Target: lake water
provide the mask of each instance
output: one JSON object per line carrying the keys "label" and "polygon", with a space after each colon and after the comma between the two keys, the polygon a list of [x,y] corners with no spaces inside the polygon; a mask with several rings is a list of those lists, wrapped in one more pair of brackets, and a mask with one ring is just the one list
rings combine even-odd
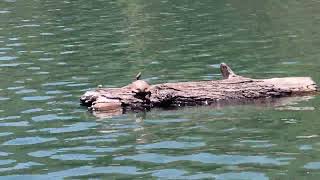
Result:
{"label": "lake water", "polygon": [[245,0],[240,2],[225,0],[211,1],[127,0],[56,1],[50,0],[1,0],[0,5],[0,173],[2,179],[61,179],[65,178],[94,179],[250,179],[258,180],[275,179],[320,179],[320,96],[283,99],[275,104],[261,104],[231,105],[224,107],[189,107],[173,110],[156,109],[145,113],[132,113],[106,118],[98,118],[79,105],[79,97],[86,91],[94,88],[101,84],[106,87],[120,87],[129,84],[137,72],[142,71],[143,78],[152,83],[221,79],[218,66],[222,61],[228,64],[240,75],[256,78],[295,76],[309,76],[320,84],[320,1],[267,1]]}

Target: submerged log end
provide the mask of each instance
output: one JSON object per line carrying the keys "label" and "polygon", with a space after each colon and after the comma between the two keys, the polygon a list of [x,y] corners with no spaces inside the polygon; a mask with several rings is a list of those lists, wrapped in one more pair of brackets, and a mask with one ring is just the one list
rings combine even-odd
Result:
{"label": "submerged log end", "polygon": [[121,103],[117,102],[100,102],[96,103],[91,106],[93,111],[115,111],[121,109]]}

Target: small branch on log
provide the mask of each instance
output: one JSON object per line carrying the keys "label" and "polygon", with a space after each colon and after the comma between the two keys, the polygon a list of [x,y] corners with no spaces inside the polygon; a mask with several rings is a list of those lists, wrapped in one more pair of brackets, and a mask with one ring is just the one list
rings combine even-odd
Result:
{"label": "small branch on log", "polygon": [[220,69],[223,79],[227,79],[237,77],[241,77],[237,75],[231,70],[231,68],[224,63],[221,63],[220,65]]}
{"label": "small branch on log", "polygon": [[94,111],[109,111],[113,113],[118,114],[125,112],[125,110],[141,110],[150,109],[156,107],[174,107],[200,105],[209,105],[222,103],[248,101],[260,98],[286,97],[288,96],[309,94],[317,92],[317,87],[314,81],[309,77],[290,77],[266,79],[253,79],[240,76],[235,74],[228,65],[222,63],[220,68],[223,80],[209,81],[187,82],[169,83],[150,85],[140,79],[141,74],[139,73],[133,83],[121,88],[98,88],[92,91],[87,91],[80,99],[81,104]]}

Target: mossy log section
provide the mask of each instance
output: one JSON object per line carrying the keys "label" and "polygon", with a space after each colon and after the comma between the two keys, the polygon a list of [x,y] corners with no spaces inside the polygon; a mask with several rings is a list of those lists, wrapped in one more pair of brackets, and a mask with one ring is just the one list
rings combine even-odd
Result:
{"label": "mossy log section", "polygon": [[80,98],[81,104],[87,106],[94,111],[114,111],[118,113],[124,110],[139,110],[148,109],[156,107],[174,107],[183,106],[206,105],[213,105],[221,103],[228,103],[255,100],[259,98],[274,98],[310,94],[317,92],[317,87],[314,81],[309,77],[291,77],[264,79],[253,79],[240,76],[235,74],[226,64],[222,63],[220,67],[223,79],[220,80],[189,82],[166,83],[160,84],[150,85],[150,89],[151,95],[147,99],[145,95],[140,96],[133,92],[130,84],[120,88],[97,88],[96,90],[88,91]]}

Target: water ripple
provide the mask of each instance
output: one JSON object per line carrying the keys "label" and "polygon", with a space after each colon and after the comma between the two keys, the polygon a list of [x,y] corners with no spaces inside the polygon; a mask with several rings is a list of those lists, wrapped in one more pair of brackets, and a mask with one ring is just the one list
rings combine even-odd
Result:
{"label": "water ripple", "polygon": [[33,162],[27,162],[25,163],[19,163],[12,167],[4,168],[0,168],[0,172],[4,172],[8,171],[19,170],[32,168],[34,166],[40,166],[44,164]]}
{"label": "water ripple", "polygon": [[104,147],[88,146],[79,146],[81,147],[77,147],[63,148],[62,148],[57,151],[80,151],[89,150],[93,152],[99,152],[97,153],[106,152],[113,152],[124,149],[132,146],[127,146],[115,148],[109,147]]}
{"label": "water ripple", "polygon": [[319,170],[320,168],[320,162],[310,162],[305,165],[304,166],[305,169]]}
{"label": "water ripple", "polygon": [[19,57],[7,56],[0,56],[0,61],[8,61],[17,59]]}
{"label": "water ripple", "polygon": [[85,142],[89,143],[100,142],[113,142],[118,140],[116,139],[122,136],[127,136],[130,134],[124,133],[111,133],[113,134],[109,134],[100,136],[86,136],[82,137],[68,138],[64,139],[67,141],[83,140],[87,140]]}
{"label": "water ripple", "polygon": [[17,93],[15,94],[24,94],[37,92],[37,90],[33,89],[23,89],[15,92]]}
{"label": "water ripple", "polygon": [[146,119],[144,122],[146,123],[155,124],[161,124],[174,123],[185,122],[190,121],[190,119],[186,119],[178,118],[176,119],[163,119],[159,120],[155,119],[151,120]]}
{"label": "water ripple", "polygon": [[62,82],[57,82],[45,83],[41,85],[46,86],[53,86],[66,85],[74,82],[64,81],[60,81]]}
{"label": "water ripple", "polygon": [[39,150],[41,151],[37,151],[28,153],[29,156],[38,157],[48,157],[55,154],[56,152],[57,154],[57,150]]}
{"label": "water ripple", "polygon": [[17,122],[2,122],[0,123],[0,127],[22,127],[29,126],[29,122],[25,121],[21,121]]}
{"label": "water ripple", "polygon": [[83,161],[89,161],[94,160],[98,157],[100,157],[100,155],[96,155],[80,154],[61,154],[59,155],[54,155],[49,158],[54,159],[56,159],[66,161],[72,160]]}
{"label": "water ripple", "polygon": [[[14,134],[11,132],[1,132],[0,135],[0,137],[8,136]],[[1,154],[1,151],[0,153]],[[0,156],[1,156],[2,155],[0,155]]]}
{"label": "water ripple", "polygon": [[47,91],[46,94],[61,94],[65,93],[65,91],[57,90],[53,90],[51,91]]}
{"label": "water ripple", "polygon": [[40,129],[40,131],[48,131],[50,133],[54,133],[52,134],[59,133],[76,132],[80,131],[87,130],[98,125],[97,123],[91,122],[93,123],[83,122],[78,122],[80,123],[76,123],[71,125],[67,125],[67,127],[57,128],[48,128]]}
{"label": "water ripple", "polygon": [[78,117],[70,116],[59,116],[55,114],[47,114],[45,115],[41,115],[32,117],[32,120],[36,122],[48,121],[59,120],[68,120],[73,119]]}
{"label": "water ripple", "polygon": [[169,141],[164,141],[162,142],[156,143],[143,145],[139,145],[138,144],[137,149],[187,149],[192,148],[205,146],[205,143],[203,142],[187,142]]}
{"label": "water ripple", "polygon": [[84,176],[98,174],[120,174],[135,175],[146,174],[142,172],[138,172],[141,170],[137,168],[130,166],[116,166],[98,167],[86,166],[82,166],[80,167],[69,169],[49,173],[46,175],[14,175],[4,176],[4,178],[9,180],[14,179],[21,179],[19,178],[28,179],[45,179],[54,177],[56,179],[74,178],[80,176]]}
{"label": "water ripple", "polygon": [[[109,147],[105,147],[87,146],[80,146],[78,147],[62,148],[58,149],[48,150],[42,150],[28,153],[29,156],[38,157],[51,157],[52,159],[53,155],[57,155],[53,157],[58,157],[57,153],[73,152],[78,151],[89,151],[93,153],[101,153],[105,154],[106,153],[110,153],[125,149],[130,147],[132,146],[116,147],[118,148]],[[69,154],[71,153],[66,153]]]}
{"label": "water ripple", "polygon": [[17,161],[13,160],[0,160],[0,165],[4,165],[11,164]]}
{"label": "water ripple", "polygon": [[15,90],[22,89],[26,86],[16,86],[14,87],[9,87],[6,89],[11,90]]}
{"label": "water ripple", "polygon": [[[169,163],[179,161],[197,161],[203,163],[225,164],[229,165],[250,164],[256,164],[265,165],[269,164],[274,165],[285,165],[289,163],[288,161],[285,161],[281,159],[266,157],[268,156],[253,156],[231,155],[216,155],[207,153],[203,153],[181,156],[171,156],[163,155],[152,153],[142,153],[144,154],[140,154],[131,156],[122,156],[114,158],[114,160],[124,160],[128,159],[138,161],[144,162],[161,163]],[[291,159],[290,157],[288,160]]]}
{"label": "water ripple", "polygon": [[7,141],[2,144],[4,145],[30,145],[43,143],[57,140],[57,138],[46,138],[40,137],[36,136],[38,137],[28,137],[18,138]]}
{"label": "water ripple", "polygon": [[29,96],[21,98],[26,101],[43,101],[48,100],[54,98],[54,96]]}
{"label": "water ripple", "polygon": [[30,109],[22,111],[21,113],[24,114],[32,113],[44,111],[42,108],[32,108],[34,109]]}
{"label": "water ripple", "polygon": [[0,121],[9,120],[18,119],[22,116],[9,116],[1,118],[0,117]]}
{"label": "water ripple", "polygon": [[0,95],[0,101],[10,100],[9,99],[11,98],[5,97],[1,97]]}
{"label": "water ripple", "polygon": [[241,172],[237,173],[233,172],[220,174],[204,173],[191,174],[186,171],[182,170],[174,169],[163,169],[161,170],[153,171],[152,176],[162,179],[182,179],[182,180],[186,179],[191,180],[204,179],[226,180],[233,180],[235,179],[240,180],[257,179],[262,180],[266,180],[270,179],[263,173],[255,172]]}
{"label": "water ripple", "polygon": [[7,156],[11,154],[12,153],[2,152],[0,150],[0,156]]}

